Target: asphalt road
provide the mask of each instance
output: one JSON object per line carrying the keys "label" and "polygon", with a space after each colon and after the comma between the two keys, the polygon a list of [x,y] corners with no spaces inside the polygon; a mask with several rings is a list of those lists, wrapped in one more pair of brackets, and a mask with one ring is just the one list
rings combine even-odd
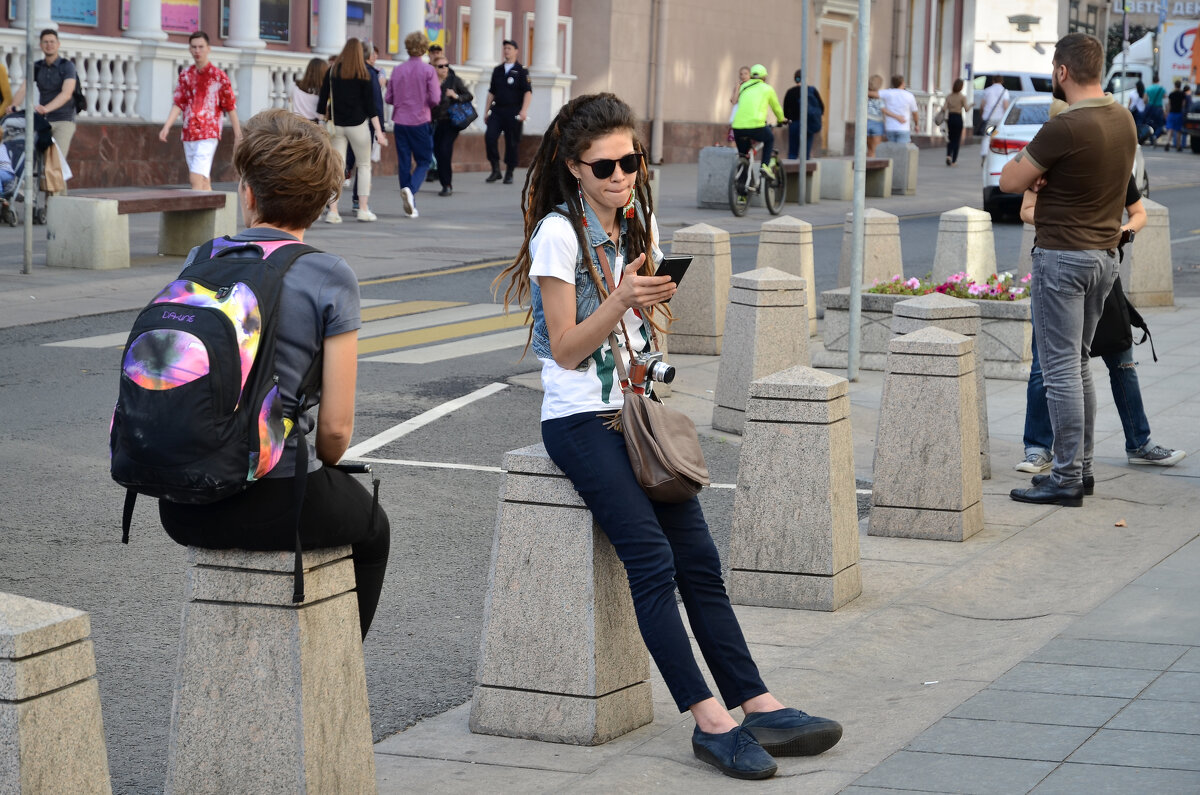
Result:
{"label": "asphalt road", "polygon": [[[128,330],[134,313],[119,313],[0,330],[0,505],[0,589],[84,609],[91,613],[114,792],[159,792],[164,777],[172,685],[184,585],[185,553],[162,533],[151,501],[139,503],[129,547],[120,544],[121,493],[107,474],[107,430],[117,383],[117,350],[43,347],[48,343]],[[374,734],[378,739],[469,699],[478,645],[500,474],[488,471],[399,464],[376,466],[384,481],[381,498],[394,529],[391,563],[378,615],[365,649]],[[537,362],[514,348],[417,365],[362,362],[355,441],[366,439],[424,411],[492,383],[537,370]],[[496,467],[503,453],[538,441],[539,392],[511,385],[371,453],[377,458]],[[433,300],[486,304],[498,266],[365,284],[363,298],[385,301]],[[1170,207],[1177,295],[1200,295],[1200,207],[1193,188],[1154,191],[1151,198]],[[938,218],[905,218],[900,225],[906,262],[932,260]],[[834,287],[841,226],[814,230],[818,291]],[[705,437],[705,451],[716,482],[731,482],[736,478],[737,445]],[[726,547],[733,492],[709,489],[702,498],[720,548]],[[1022,230],[1016,225],[998,225],[995,232],[1000,268],[1015,265]],[[736,235],[732,245],[734,272],[752,269],[757,236]]]}

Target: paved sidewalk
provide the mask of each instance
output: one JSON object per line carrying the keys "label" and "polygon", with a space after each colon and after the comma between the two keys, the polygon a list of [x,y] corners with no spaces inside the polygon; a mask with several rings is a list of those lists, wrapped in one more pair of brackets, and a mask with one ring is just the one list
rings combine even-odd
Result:
{"label": "paved sidewalk", "polygon": [[[603,746],[588,748],[470,735],[465,704],[377,744],[380,792],[722,792],[1030,792],[1200,792],[1200,400],[1200,354],[1195,345],[1200,299],[1179,297],[1175,308],[1144,310],[1161,361],[1144,358],[1139,372],[1156,441],[1186,449],[1191,456],[1170,470],[1126,465],[1119,421],[1098,369],[1097,489],[1081,510],[1012,503],[1006,493],[1027,481],[1010,467],[1019,459],[1025,385],[1010,381],[987,381],[994,479],[984,483],[985,530],[962,544],[869,537],[861,530],[863,595],[834,614],[740,607],[738,611],[767,683],[786,703],[843,721],[845,739],[821,758],[781,760],[779,776],[768,782],[739,782],[722,777],[691,756],[691,720],[677,714],[655,673],[655,722]],[[401,218],[395,185],[383,177],[371,204],[379,223],[316,226],[307,238],[317,246],[344,254],[361,279],[511,258],[521,238],[516,186],[483,185],[481,174],[458,175],[453,198],[441,199],[424,189],[418,196],[419,220]],[[38,227],[34,274],[21,275],[21,229],[0,228],[0,328],[139,307],[178,270],[178,260],[153,256],[157,216],[132,218],[134,268],[116,273],[45,268],[45,230]],[[979,204],[979,173],[969,163],[949,170],[935,149],[922,152],[918,196],[868,201],[868,205],[910,216]],[[726,211],[695,209],[695,164],[664,167],[659,216],[665,236],[682,226],[703,221],[734,232],[755,232],[769,217],[763,209],[736,220]],[[704,433],[738,442],[709,428],[717,358],[673,356],[681,374],[670,402],[691,413]],[[856,474],[869,481],[883,374],[867,371],[851,388]],[[841,224],[851,204],[827,201],[786,211],[818,225]],[[1171,174],[1151,174],[1157,185],[1200,183],[1200,158],[1181,159]]]}
{"label": "paved sidewalk", "polygon": [[[843,742],[819,758],[782,760],[775,780],[744,783],[724,778],[691,756],[691,719],[678,714],[654,672],[655,722],[601,747],[585,748],[469,734],[468,703],[377,744],[380,792],[679,792],[790,792],[1115,793],[1200,791],[1200,459],[1200,432],[1190,421],[1200,418],[1200,354],[1193,345],[1200,300],[1184,299],[1173,309],[1147,311],[1161,361],[1140,368],[1150,420],[1161,441],[1194,453],[1171,470],[1125,464],[1123,437],[1111,396],[1099,380],[1096,492],[1080,510],[1013,503],[1006,494],[1028,480],[1011,468],[1021,457],[1024,383],[987,381],[994,478],[984,482],[985,530],[963,543],[869,537],[860,525],[863,595],[833,614],[738,606],[737,611],[768,685],[787,703],[844,722]],[[737,441],[709,426],[718,358],[674,355],[680,373],[669,402],[692,416],[702,432]],[[865,371],[850,392],[857,477],[869,480],[883,375]]]}

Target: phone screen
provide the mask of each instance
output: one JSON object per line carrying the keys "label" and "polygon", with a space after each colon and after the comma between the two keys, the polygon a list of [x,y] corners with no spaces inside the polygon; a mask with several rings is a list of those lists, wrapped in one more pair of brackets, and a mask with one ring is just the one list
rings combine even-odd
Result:
{"label": "phone screen", "polygon": [[659,265],[655,275],[669,275],[674,283],[678,286],[684,274],[694,258],[690,255],[667,255]]}

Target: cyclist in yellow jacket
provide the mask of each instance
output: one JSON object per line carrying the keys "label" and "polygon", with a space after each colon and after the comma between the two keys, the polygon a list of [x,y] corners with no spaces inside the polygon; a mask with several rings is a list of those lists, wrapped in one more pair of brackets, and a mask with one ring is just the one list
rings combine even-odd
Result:
{"label": "cyclist in yellow jacket", "polygon": [[756,64],[751,68],[750,79],[740,85],[736,112],[731,125],[739,153],[747,155],[754,141],[761,141],[764,145],[762,157],[762,169],[769,173],[769,166],[774,145],[774,135],[767,123],[767,111],[769,106],[778,124],[784,121],[785,116],[775,91],[765,80],[768,70],[761,64]]}

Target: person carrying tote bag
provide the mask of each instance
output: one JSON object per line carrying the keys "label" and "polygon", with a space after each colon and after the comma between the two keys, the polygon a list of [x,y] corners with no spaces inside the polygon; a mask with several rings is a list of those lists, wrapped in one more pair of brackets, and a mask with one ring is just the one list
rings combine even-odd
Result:
{"label": "person carrying tote bag", "polygon": [[[374,140],[382,146],[387,144],[375,104],[374,95],[361,44],[357,38],[349,38],[335,65],[329,69],[326,80],[322,85],[317,105],[318,114],[333,125],[331,136],[334,149],[345,162],[348,148],[353,148],[358,176],[359,196],[357,219],[364,222],[376,221],[376,216],[367,208],[371,184],[371,143],[373,130]],[[335,198],[330,204],[325,220],[329,223],[342,223]]]}
{"label": "person carrying tote bag", "polygon": [[[541,432],[547,453],[569,479],[624,563],[641,634],[678,708],[696,718],[691,747],[695,756],[731,777],[761,779],[776,773],[775,755],[815,755],[835,745],[843,734],[839,723],[785,707],[764,685],[725,591],[718,554],[696,495],[677,503],[652,499],[635,476],[624,436],[613,424],[613,415],[625,405],[616,365],[618,356],[625,367],[650,345],[652,331],[661,331],[671,317],[664,305],[676,291],[670,277],[652,275],[662,257],[650,193],[644,149],[636,134],[637,119],[628,105],[611,93],[578,96],[564,105],[548,126],[530,168],[522,198],[524,240],[514,263],[496,278],[494,289],[507,280],[503,303],[530,305],[530,346],[542,364]],[[674,597],[677,585],[697,640],[725,705],[717,701],[701,673]],[[598,248],[611,266],[612,279],[598,272],[591,253]],[[628,341],[614,345],[608,338],[624,324]],[[727,710],[741,707],[745,717],[740,725]]]}

